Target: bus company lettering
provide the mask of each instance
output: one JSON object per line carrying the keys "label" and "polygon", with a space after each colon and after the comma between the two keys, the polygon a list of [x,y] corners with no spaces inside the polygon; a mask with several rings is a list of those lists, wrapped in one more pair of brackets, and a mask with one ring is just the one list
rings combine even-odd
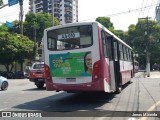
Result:
{"label": "bus company lettering", "polygon": [[70,63],[68,62],[62,63],[64,62],[60,59],[56,60],[54,60],[52,61],[54,65],[55,68],[62,67],[70,67]]}

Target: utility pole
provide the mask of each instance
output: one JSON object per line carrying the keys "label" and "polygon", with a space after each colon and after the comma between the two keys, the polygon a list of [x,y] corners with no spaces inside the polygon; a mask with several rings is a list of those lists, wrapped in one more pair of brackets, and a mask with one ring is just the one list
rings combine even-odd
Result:
{"label": "utility pole", "polygon": [[34,59],[36,62],[36,26],[34,26]]}
{"label": "utility pole", "polygon": [[54,26],[54,0],[52,0],[52,26]]}
{"label": "utility pole", "polygon": [[34,59],[36,62],[36,54],[37,46],[36,44],[37,40],[37,36],[36,38],[37,34],[37,29],[41,28],[35,24],[33,27],[34,31]]}
{"label": "utility pole", "polygon": [[149,24],[148,19],[151,17],[148,17],[144,18],[138,18],[141,19],[145,19],[146,20],[147,30],[145,31],[146,45],[146,69],[147,77],[150,77],[150,47],[149,34]]}
{"label": "utility pole", "polygon": [[148,17],[146,18],[147,22],[147,29],[146,33],[147,31],[146,38],[146,66],[147,70],[146,68],[147,76],[148,77],[150,77],[150,49],[149,51],[150,47],[150,42],[148,38],[149,34],[149,25],[148,20],[149,18]]}
{"label": "utility pole", "polygon": [[20,10],[19,21],[20,19],[20,32],[23,36],[23,0],[19,0]]}

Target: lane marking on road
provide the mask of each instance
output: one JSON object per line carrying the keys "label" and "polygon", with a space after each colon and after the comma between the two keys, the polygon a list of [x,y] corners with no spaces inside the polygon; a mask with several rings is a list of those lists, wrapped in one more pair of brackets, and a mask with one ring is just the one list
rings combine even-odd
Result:
{"label": "lane marking on road", "polygon": [[[157,106],[160,104],[160,99],[159,101],[151,106],[147,111],[148,112],[149,112],[153,111],[156,107]],[[147,117],[143,117],[139,120],[147,120],[149,118]]]}

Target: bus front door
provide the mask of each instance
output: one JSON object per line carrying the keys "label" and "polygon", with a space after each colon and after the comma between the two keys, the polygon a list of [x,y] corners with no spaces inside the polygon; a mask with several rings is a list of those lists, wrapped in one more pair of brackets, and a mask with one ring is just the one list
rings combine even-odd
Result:
{"label": "bus front door", "polygon": [[119,59],[118,55],[119,57],[118,51],[119,47],[118,49],[118,44],[117,39],[116,41],[113,37],[109,37],[108,40],[109,56],[109,62],[110,76],[111,90],[116,91],[119,93],[120,91],[121,93],[121,84],[120,69],[120,64]]}

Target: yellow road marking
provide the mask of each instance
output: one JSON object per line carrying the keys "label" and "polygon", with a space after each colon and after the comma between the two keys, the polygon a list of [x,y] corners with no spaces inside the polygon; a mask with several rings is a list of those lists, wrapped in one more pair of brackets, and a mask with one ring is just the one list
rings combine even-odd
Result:
{"label": "yellow road marking", "polygon": [[[153,111],[156,107],[157,106],[160,104],[160,99],[159,101],[151,106],[147,111],[148,112]],[[147,120],[148,117],[143,117],[139,120]]]}

